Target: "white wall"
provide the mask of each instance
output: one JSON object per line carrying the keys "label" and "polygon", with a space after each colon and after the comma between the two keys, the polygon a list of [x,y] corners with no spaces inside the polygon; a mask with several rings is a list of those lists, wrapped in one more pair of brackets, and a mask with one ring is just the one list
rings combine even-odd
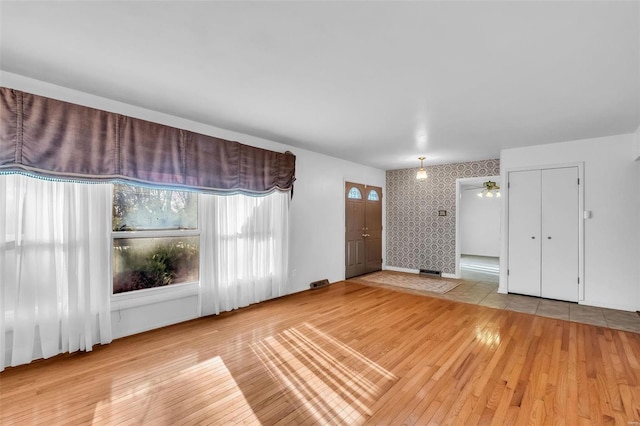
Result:
{"label": "white wall", "polygon": [[501,199],[496,197],[490,198],[476,196],[482,189],[466,188],[461,186],[460,199],[460,206],[459,210],[460,214],[459,223],[460,246],[461,254],[498,257],[500,254],[500,217]]}
{"label": "white wall", "polygon": [[633,157],[636,161],[640,161],[640,126],[633,135],[634,139],[634,152]]}
{"label": "white wall", "polygon": [[[640,309],[640,279],[638,265],[640,257],[640,245],[638,241],[640,222],[640,193],[638,189],[638,163],[633,161],[634,136],[630,134],[503,150],[501,154],[501,177],[505,177],[511,168],[532,167],[575,162],[584,162],[584,190],[585,210],[592,211],[593,216],[584,223],[584,276],[585,294],[583,304],[634,311]],[[500,291],[506,291],[506,265],[501,264]],[[507,238],[503,238],[501,246],[501,259],[507,259]],[[506,219],[502,226],[502,234],[506,236]]]}
{"label": "white wall", "polygon": [[[134,117],[254,146],[282,152],[288,150],[296,155],[296,181],[290,211],[290,261],[289,272],[291,293],[308,289],[310,282],[326,278],[331,282],[342,280],[345,276],[344,245],[344,180],[382,187],[385,195],[385,175],[384,171],[301,149],[273,141],[222,129],[196,122],[53,85],[14,74],[0,71],[0,85],[31,93]],[[112,318],[114,338],[194,318],[197,312],[197,296],[188,295],[172,301],[163,301],[150,305],[118,308],[118,303],[114,304]],[[383,257],[386,252],[386,241],[383,235]],[[385,223],[386,211],[383,204],[383,223]]]}
{"label": "white wall", "polygon": [[[640,125],[634,134],[635,144],[634,155],[636,166],[636,170],[637,174],[636,183],[638,197],[640,200]],[[638,223],[637,246],[638,253],[640,253],[640,213],[637,218]],[[637,262],[638,283],[638,287],[640,290],[640,262]],[[638,304],[640,307],[640,299]]]}

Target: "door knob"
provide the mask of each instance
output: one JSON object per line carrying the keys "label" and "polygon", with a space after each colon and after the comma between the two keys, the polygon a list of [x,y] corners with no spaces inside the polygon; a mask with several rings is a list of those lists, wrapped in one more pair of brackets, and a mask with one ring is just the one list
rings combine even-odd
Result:
{"label": "door knob", "polygon": [[362,237],[367,237],[371,235],[368,234],[362,234]]}
{"label": "door knob", "polygon": [[551,239],[553,238],[550,236],[548,236],[549,241]]}
{"label": "door knob", "polygon": [[531,239],[535,239],[535,236],[532,236]]}

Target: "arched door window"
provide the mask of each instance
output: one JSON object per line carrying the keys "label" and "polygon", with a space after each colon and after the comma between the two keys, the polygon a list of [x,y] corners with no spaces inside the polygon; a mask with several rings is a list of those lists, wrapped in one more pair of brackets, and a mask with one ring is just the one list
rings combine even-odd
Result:
{"label": "arched door window", "polygon": [[379,195],[377,191],[372,189],[369,192],[367,200],[370,201],[379,201]]}
{"label": "arched door window", "polygon": [[352,187],[349,191],[348,194],[348,198],[351,199],[362,199],[362,195],[361,191],[357,188],[356,187]]}

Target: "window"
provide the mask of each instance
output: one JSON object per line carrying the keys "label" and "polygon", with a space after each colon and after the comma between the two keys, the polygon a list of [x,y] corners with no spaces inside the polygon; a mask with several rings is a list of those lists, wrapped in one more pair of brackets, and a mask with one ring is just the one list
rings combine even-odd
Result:
{"label": "window", "polygon": [[376,190],[371,190],[368,195],[367,201],[379,201],[379,196]]}
{"label": "window", "polygon": [[113,290],[114,294],[175,284],[199,281],[199,241],[197,193],[160,189],[121,184],[115,184],[114,188],[112,218],[113,252]]}
{"label": "window", "polygon": [[348,197],[350,199],[362,199],[362,195],[360,190],[358,188],[354,187],[353,187],[349,190]]}

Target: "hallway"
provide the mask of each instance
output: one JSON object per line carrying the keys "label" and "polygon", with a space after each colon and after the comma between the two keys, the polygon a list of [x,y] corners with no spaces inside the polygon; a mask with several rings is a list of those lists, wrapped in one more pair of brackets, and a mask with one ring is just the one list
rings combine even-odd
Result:
{"label": "hallway", "polygon": [[499,283],[499,258],[497,257],[467,255],[463,254],[461,257],[460,264],[461,278],[467,280],[472,280],[485,281],[495,283]]}

